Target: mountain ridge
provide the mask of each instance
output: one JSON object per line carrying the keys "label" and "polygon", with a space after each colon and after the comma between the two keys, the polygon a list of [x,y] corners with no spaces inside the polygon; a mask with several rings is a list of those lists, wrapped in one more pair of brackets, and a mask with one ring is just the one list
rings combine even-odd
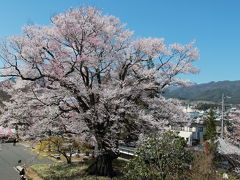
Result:
{"label": "mountain ridge", "polygon": [[170,98],[176,98],[184,100],[199,101],[210,101],[218,103],[222,101],[222,93],[226,97],[228,96],[232,98],[226,98],[225,97],[225,102],[231,104],[240,104],[240,80],[234,81],[230,81],[227,80],[223,81],[212,81],[208,83],[196,84],[192,85],[189,87],[179,87],[174,89],[168,89],[164,92],[164,96]]}

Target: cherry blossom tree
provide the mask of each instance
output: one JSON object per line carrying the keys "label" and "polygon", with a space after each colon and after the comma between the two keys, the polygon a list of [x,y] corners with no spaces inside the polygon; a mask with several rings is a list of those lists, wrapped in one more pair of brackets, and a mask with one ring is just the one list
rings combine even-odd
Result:
{"label": "cherry blossom tree", "polygon": [[[65,133],[81,134],[80,133],[78,128],[73,128],[72,125],[73,117],[76,120],[76,113],[70,112],[72,113],[65,114],[62,110],[63,108],[67,109],[66,105],[70,102],[63,104],[65,101],[62,96],[57,96],[57,91],[53,94],[46,88],[36,88],[35,83],[23,81],[18,78],[17,82],[12,82],[8,83],[8,90],[5,90],[12,96],[8,101],[4,101],[5,108],[2,112],[1,120],[1,124],[10,126],[11,127],[17,127],[22,138],[29,139],[33,139],[37,141],[49,136],[49,133],[56,136],[58,135],[62,137]],[[83,124],[76,124],[82,121],[77,121],[73,125],[81,126],[81,130],[85,130]]]}
{"label": "cherry blossom tree", "polygon": [[238,110],[232,113],[232,117],[231,117],[232,119],[231,124],[228,126],[226,134],[228,140],[233,144],[239,146],[240,140],[240,111]]}
{"label": "cherry blossom tree", "polygon": [[[36,109],[32,108],[26,111],[35,115],[42,111],[46,112],[46,117],[31,119],[31,126],[35,130],[39,128],[59,128],[61,124],[73,131],[90,135],[94,138],[99,151],[96,160],[88,169],[89,173],[93,174],[113,176],[112,160],[118,157],[118,143],[121,132],[127,130],[138,134],[154,130],[161,130],[167,125],[181,121],[184,117],[178,101],[162,97],[161,92],[169,85],[186,85],[187,81],[179,78],[179,74],[197,73],[198,69],[193,66],[193,62],[198,59],[198,51],[194,46],[194,42],[184,45],[176,44],[166,45],[163,38],[143,38],[135,40],[132,36],[133,32],[127,30],[117,17],[105,15],[94,7],[85,7],[78,9],[72,9],[64,13],[54,16],[51,20],[52,24],[48,26],[33,25],[24,27],[21,35],[10,37],[1,44],[1,57],[5,64],[1,71],[1,76],[19,78],[25,82],[31,82],[34,95],[38,102],[34,100],[33,104],[45,104],[44,108]],[[22,114],[23,108],[15,112]],[[28,102],[25,108],[30,107]],[[54,122],[54,126],[48,125]]]}

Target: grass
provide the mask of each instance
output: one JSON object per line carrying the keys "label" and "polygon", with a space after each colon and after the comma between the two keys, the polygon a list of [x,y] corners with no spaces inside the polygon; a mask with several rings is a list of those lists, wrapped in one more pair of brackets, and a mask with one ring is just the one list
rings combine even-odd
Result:
{"label": "grass", "polygon": [[[29,167],[27,167],[26,176],[29,180],[111,180],[118,180],[122,178],[120,176],[112,178],[96,176],[91,176],[86,174],[86,170],[92,162],[91,158],[87,160],[85,159],[84,163],[78,163],[83,161],[84,159],[82,156],[78,157],[73,157],[72,160],[72,164],[67,164],[65,159],[61,154],[61,159],[59,160],[56,159],[51,157],[52,154],[58,154],[58,152],[54,152],[42,151],[39,150],[39,144],[35,144],[34,149],[31,149],[31,151],[37,153],[40,158],[42,157],[46,157],[52,160],[55,163],[47,164],[36,164]],[[123,167],[125,166],[126,162],[126,161],[117,159],[113,161],[113,168],[118,172],[120,172]],[[30,146],[28,142],[25,142],[24,145]]]}
{"label": "grass", "polygon": [[[112,178],[96,176],[91,176],[86,174],[85,171],[89,165],[92,161],[90,160],[83,164],[80,164],[76,162],[69,164],[62,162],[55,163],[51,164],[36,164],[31,166],[30,169],[36,173],[40,177],[44,180],[120,180],[121,176],[116,177]],[[126,162],[122,160],[115,160],[113,163],[114,168],[119,170],[120,169],[124,166]]]}
{"label": "grass", "polygon": [[[240,178],[235,175],[236,174],[230,173],[228,171],[227,175],[228,173],[228,180],[239,180]],[[223,173],[226,171],[223,170],[221,170],[216,173],[219,177],[222,177],[223,177]],[[221,179],[222,179],[223,178],[221,178]]]}
{"label": "grass", "polygon": [[71,165],[65,163],[59,162],[61,163],[45,164],[37,164],[30,167],[43,179],[45,180],[49,180],[70,179],[76,180],[80,178],[77,177],[80,177],[84,175],[84,169],[88,168],[87,167],[86,165],[82,166],[81,166],[76,163],[71,164]]}
{"label": "grass", "polygon": [[25,177],[29,180],[44,180],[30,167],[26,167],[26,171],[24,172],[26,172]]}

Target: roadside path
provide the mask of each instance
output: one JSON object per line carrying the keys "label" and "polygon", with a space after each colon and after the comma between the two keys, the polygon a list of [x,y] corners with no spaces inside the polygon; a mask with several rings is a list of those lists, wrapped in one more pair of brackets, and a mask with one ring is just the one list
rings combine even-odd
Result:
{"label": "roadside path", "polygon": [[[45,158],[43,159],[38,159],[36,154],[31,152],[28,148],[22,145],[17,143],[14,147],[12,143],[2,143],[4,144],[0,144],[0,180],[17,180],[21,177],[17,174],[19,173],[13,168],[17,166],[17,165],[21,165],[25,164],[28,165],[44,163],[48,163],[52,162],[50,160]],[[21,163],[18,163],[19,160],[21,160]]]}

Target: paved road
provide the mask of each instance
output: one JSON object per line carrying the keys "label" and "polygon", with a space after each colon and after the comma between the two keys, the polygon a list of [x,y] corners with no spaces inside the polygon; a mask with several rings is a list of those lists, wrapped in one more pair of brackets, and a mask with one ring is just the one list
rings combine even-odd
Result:
{"label": "paved road", "polygon": [[[2,143],[4,144],[0,144],[0,180],[16,180],[20,179],[20,176],[19,176],[17,171],[14,168],[15,166],[24,164],[29,165],[40,163],[47,163],[51,161],[47,159],[38,159],[35,153],[33,153],[27,148],[19,144],[17,144],[14,147],[12,143]],[[18,162],[20,159],[22,163],[18,164]]]}

